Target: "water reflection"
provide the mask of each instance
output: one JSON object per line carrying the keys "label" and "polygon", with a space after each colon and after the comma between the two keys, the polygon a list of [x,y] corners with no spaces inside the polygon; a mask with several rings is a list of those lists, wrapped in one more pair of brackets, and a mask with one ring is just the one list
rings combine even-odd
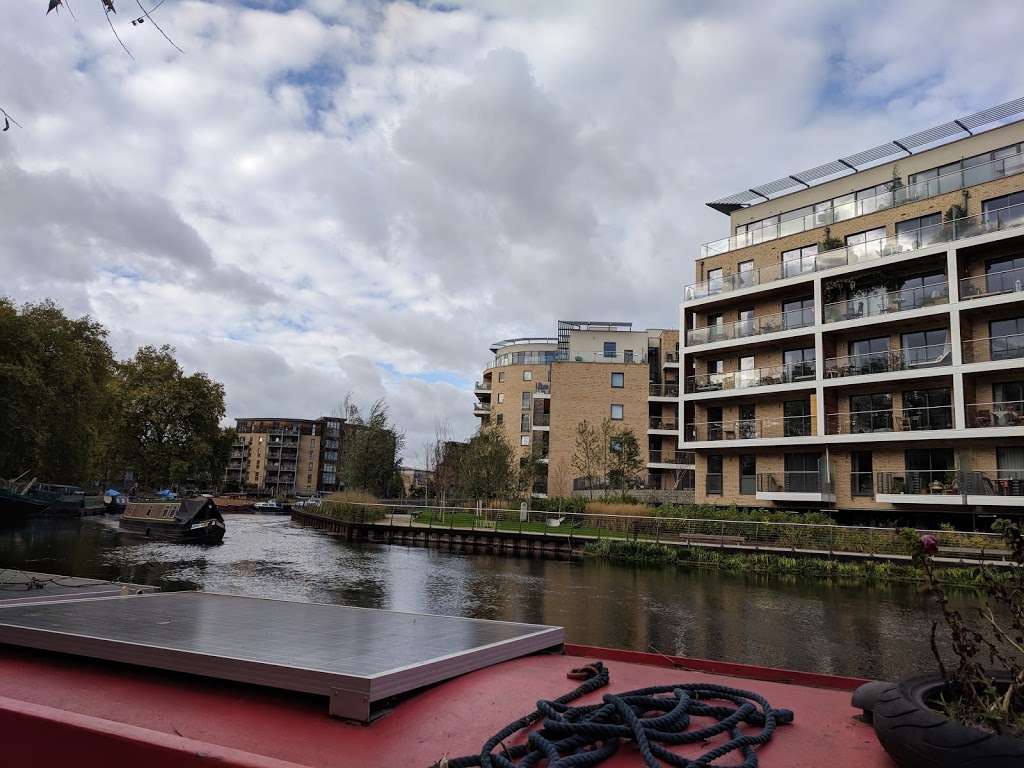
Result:
{"label": "water reflection", "polygon": [[563,625],[571,642],[870,677],[891,677],[928,669],[931,663],[926,638],[932,624],[924,594],[914,585],[833,584],[782,577],[769,578],[674,568],[632,568],[599,561],[567,561],[508,557],[408,547],[351,544],[291,524],[287,519],[244,515],[227,515],[228,533],[222,546],[204,547],[166,544],[120,536],[114,519],[59,520],[38,519],[22,530],[0,532],[0,566],[159,585],[165,589],[201,588],[213,591],[419,612]]}

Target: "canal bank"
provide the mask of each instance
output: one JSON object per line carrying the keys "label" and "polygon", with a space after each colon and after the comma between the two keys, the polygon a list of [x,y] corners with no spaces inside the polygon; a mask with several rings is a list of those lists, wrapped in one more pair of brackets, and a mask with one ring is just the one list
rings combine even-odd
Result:
{"label": "canal bank", "polygon": [[[890,679],[929,669],[929,659],[915,639],[928,634],[933,619],[926,594],[917,585],[892,582],[850,583],[680,567],[640,567],[601,560],[564,560],[349,542],[292,524],[287,519],[250,515],[227,515],[228,532],[222,545],[214,547],[182,546],[120,537],[113,517],[78,520],[40,519],[21,529],[0,532],[0,566],[153,585],[166,589],[200,589],[237,594],[564,626],[572,643],[761,665],[831,674]],[[952,596],[958,608],[970,605],[970,592]]]}

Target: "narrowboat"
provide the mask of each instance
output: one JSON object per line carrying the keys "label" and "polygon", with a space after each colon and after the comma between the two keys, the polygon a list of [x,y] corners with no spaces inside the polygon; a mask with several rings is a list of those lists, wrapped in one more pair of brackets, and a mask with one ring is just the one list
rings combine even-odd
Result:
{"label": "narrowboat", "polygon": [[202,498],[168,501],[133,501],[126,504],[118,526],[122,532],[159,540],[193,544],[220,543],[226,531],[224,520],[213,499]]}

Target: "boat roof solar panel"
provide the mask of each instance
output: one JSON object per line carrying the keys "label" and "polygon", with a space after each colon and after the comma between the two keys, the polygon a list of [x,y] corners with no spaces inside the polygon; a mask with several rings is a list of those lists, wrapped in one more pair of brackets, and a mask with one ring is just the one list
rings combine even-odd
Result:
{"label": "boat roof solar panel", "polygon": [[470,671],[538,651],[561,646],[565,632],[558,627],[275,600],[202,592],[175,592],[0,607],[0,642],[23,646],[328,696],[332,715],[368,722],[374,703]]}
{"label": "boat roof solar panel", "polygon": [[807,184],[827,178],[846,171],[857,171],[859,166],[883,161],[921,147],[926,147],[950,139],[962,138],[977,128],[994,124],[1024,114],[1024,97],[1016,99],[981,111],[854,154],[768,183],[752,187],[750,191],[741,192],[707,203],[709,207],[727,214],[751,203],[764,201],[757,193],[763,193],[765,197],[786,192],[796,187],[793,180]]}

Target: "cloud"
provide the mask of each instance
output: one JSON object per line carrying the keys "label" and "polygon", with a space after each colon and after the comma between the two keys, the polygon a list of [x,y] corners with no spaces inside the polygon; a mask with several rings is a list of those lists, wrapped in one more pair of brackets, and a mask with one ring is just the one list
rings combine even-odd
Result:
{"label": "cloud", "polygon": [[0,292],[24,301],[50,295],[74,312],[90,312],[109,326],[119,355],[143,343],[173,343],[188,366],[207,370],[227,385],[229,416],[280,413],[311,417],[330,412],[349,390],[365,405],[384,394],[416,452],[442,420],[460,437],[473,429],[471,386],[497,337],[550,334],[559,316],[631,320],[639,327],[671,327],[701,242],[725,236],[728,222],[703,202],[1019,95],[1024,61],[1013,55],[1024,7],[996,1],[975,14],[952,2],[686,3],[658,0],[624,6],[611,0],[433,3],[313,0],[174,0],[157,11],[162,26],[187,53],[180,56],[152,28],[115,20],[135,59],[125,56],[98,9],[46,17],[32,3],[11,3],[0,31],[0,103],[26,126],[0,135]]}

